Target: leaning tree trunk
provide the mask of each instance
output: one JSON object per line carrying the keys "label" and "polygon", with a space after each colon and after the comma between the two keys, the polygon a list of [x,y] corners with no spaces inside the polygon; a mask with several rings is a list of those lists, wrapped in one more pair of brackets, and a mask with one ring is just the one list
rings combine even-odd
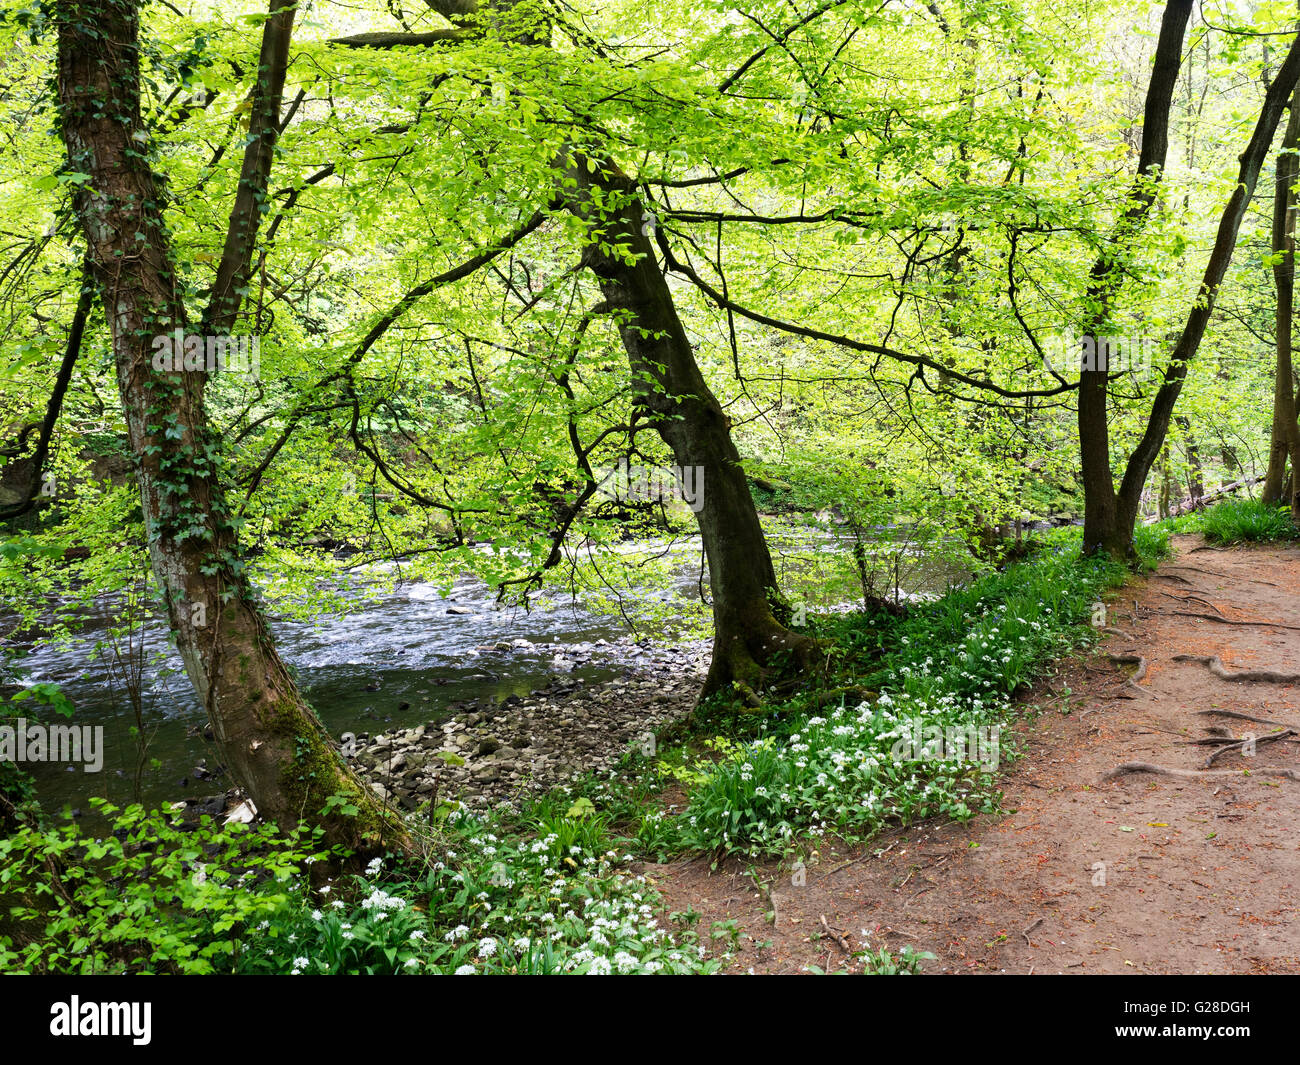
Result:
{"label": "leaning tree trunk", "polygon": [[232,516],[218,480],[218,447],[205,418],[203,370],[160,371],[153,368],[153,338],[186,329],[186,315],[162,213],[162,191],[146,158],[148,137],[140,116],[139,0],[63,0],[57,7],[59,124],[71,171],[87,175],[74,200],[110,329],[113,359],[137,474],[152,566],[187,674],[210,719],[224,759],[263,815],[285,828],[304,822],[323,826],[327,840],[364,853],[410,846],[404,826],[344,763],[318,719],[302,699],[272,643],[242,567]]}
{"label": "leaning tree trunk", "polygon": [[1273,410],[1268,467],[1261,498],[1266,504],[1275,505],[1284,501],[1288,457],[1294,469],[1300,456],[1300,429],[1297,425],[1297,413],[1292,364],[1292,330],[1294,287],[1295,210],[1296,200],[1293,187],[1300,176],[1300,169],[1295,152],[1300,142],[1300,92],[1291,99],[1289,120],[1277,160],[1272,235],[1273,271],[1276,293],[1275,323],[1276,355]]}
{"label": "leaning tree trunk", "polygon": [[[1099,353],[1103,349],[1098,336],[1107,329],[1111,307],[1123,275],[1119,260],[1141,233],[1155,199],[1155,185],[1160,179],[1167,156],[1169,116],[1181,59],[1181,47],[1192,6],[1191,0],[1169,0],[1164,13],[1144,108],[1142,143],[1137,174],[1125,211],[1118,220],[1109,247],[1098,258],[1091,271],[1082,336],[1092,338]],[[1112,473],[1108,427],[1109,371],[1104,364],[1090,368],[1082,366],[1078,399],[1078,425],[1085,504],[1083,546],[1085,553],[1103,552],[1118,558],[1132,557],[1132,525],[1116,492]]]}
{"label": "leaning tree trunk", "polygon": [[1223,212],[1197,296],[1165,371],[1163,381],[1155,396],[1145,431],[1129,458],[1119,492],[1120,519],[1131,543],[1140,497],[1148,474],[1162,446],[1191,361],[1195,357],[1213,311],[1235,248],[1237,237],[1286,104],[1300,79],[1300,36],[1293,42],[1268,89],[1249,143],[1240,157],[1237,184]]}
{"label": "leaning tree trunk", "polygon": [[[715,627],[713,660],[700,697],[736,689],[749,704],[759,703],[758,690],[790,664],[797,673],[811,665],[816,641],[787,629],[771,558],[725,413],[703,379],[663,275],[658,269],[634,183],[607,158],[589,169],[589,156],[576,153],[567,174],[575,183],[568,186],[569,208],[592,225],[592,238],[584,260],[598,277],[607,308],[620,313],[619,327],[639,402],[672,452],[677,466],[704,467],[703,507],[697,515],[709,567]],[[351,47],[428,46],[436,42],[479,39],[489,24],[505,25],[504,14],[519,15],[526,7],[517,0],[427,0],[428,5],[451,22],[454,29],[426,34],[365,34],[336,40]],[[505,36],[518,45],[549,47],[549,29],[543,7],[505,29]],[[611,250],[618,242],[631,251],[626,254]],[[601,193],[597,199],[587,195],[594,187]]]}
{"label": "leaning tree trunk", "polygon": [[[786,627],[773,564],[738,451],[731,438],[730,421],[703,378],[648,235],[650,231],[633,182],[608,159],[599,160],[593,173],[582,156],[568,174],[578,179],[581,194],[573,205],[593,226],[584,262],[597,276],[607,309],[616,313],[638,404],[645,410],[679,466],[703,468],[702,505],[697,517],[708,562],[715,628],[713,656],[701,697],[732,690],[754,705],[760,688],[786,671],[801,672],[811,665],[816,644],[813,640]],[[597,198],[584,195],[594,187],[601,191]],[[598,215],[592,203],[604,204]]]}

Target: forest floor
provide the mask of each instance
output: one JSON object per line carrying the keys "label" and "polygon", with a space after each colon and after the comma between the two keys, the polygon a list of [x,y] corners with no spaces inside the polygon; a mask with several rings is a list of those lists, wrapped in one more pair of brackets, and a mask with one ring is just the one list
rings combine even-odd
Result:
{"label": "forest floor", "polygon": [[[1300,736],[1258,743],[1253,757],[1226,750],[1208,771],[1201,766],[1219,747],[1189,745],[1219,729],[1264,736],[1285,725],[1300,727],[1300,550],[1294,546],[1207,547],[1198,536],[1177,536],[1173,556],[1152,575],[1128,582],[1109,606],[1110,631],[1091,653],[1064,661],[1021,700],[1042,710],[1013,726],[1022,755],[1005,773],[1003,814],[962,823],[928,821],[854,847],[826,840],[802,876],[791,876],[791,863],[724,861],[711,871],[709,858],[640,867],[665,899],[665,912],[695,910],[705,930],[712,922],[735,920],[742,938],[729,972],[789,973],[862,969],[852,952],[909,946],[935,954],[923,972],[1092,973],[1300,973],[1300,779],[1259,772],[1267,768],[1300,770]],[[1226,671],[1254,670],[1293,675],[1290,680],[1228,681],[1203,662],[1174,660],[1177,655],[1217,656]],[[1134,761],[1195,774],[1195,778],[1139,772],[1105,780],[1115,768]],[[1132,668],[1110,661],[1110,655],[1143,657],[1148,669],[1136,687]]]}

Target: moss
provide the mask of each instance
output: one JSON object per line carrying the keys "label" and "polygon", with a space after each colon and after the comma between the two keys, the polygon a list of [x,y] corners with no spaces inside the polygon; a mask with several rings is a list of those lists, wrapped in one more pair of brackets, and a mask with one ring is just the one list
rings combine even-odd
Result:
{"label": "moss", "polygon": [[[405,851],[409,846],[408,835],[398,816],[378,802],[356,775],[350,771],[321,726],[297,700],[286,696],[277,700],[270,725],[274,732],[292,738],[295,746],[294,759],[283,766],[279,781],[287,806],[323,828],[328,842],[366,856],[387,851]],[[337,809],[323,814],[328,799],[336,794],[345,797],[359,812],[348,816]]]}

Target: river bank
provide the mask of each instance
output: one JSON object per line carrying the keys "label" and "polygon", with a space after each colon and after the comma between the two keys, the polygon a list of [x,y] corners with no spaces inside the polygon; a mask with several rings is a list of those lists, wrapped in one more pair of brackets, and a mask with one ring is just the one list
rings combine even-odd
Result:
{"label": "river bank", "polygon": [[412,727],[356,736],[343,744],[379,796],[408,811],[433,798],[458,799],[472,809],[508,803],[524,795],[542,793],[561,783],[586,774],[610,772],[633,745],[646,754],[653,750],[657,730],[689,715],[708,665],[709,643],[701,640],[684,646],[658,647],[647,641],[623,677],[590,684],[581,678],[559,679],[524,696],[511,695],[496,706],[477,701],[447,717]]}

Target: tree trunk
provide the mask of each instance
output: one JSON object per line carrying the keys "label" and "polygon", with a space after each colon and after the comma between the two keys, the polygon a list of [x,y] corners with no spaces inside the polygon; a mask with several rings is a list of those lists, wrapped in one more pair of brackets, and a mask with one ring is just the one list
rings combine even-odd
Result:
{"label": "tree trunk", "polygon": [[1120,515],[1130,543],[1139,499],[1148,474],[1163,444],[1190,363],[1196,354],[1216,304],[1218,293],[1231,261],[1239,231],[1286,104],[1300,78],[1300,36],[1292,44],[1268,90],[1248,146],[1241,156],[1236,186],[1224,210],[1198,294],[1165,371],[1163,381],[1155,397],[1145,430],[1129,459],[1120,489]]}
{"label": "tree trunk", "polygon": [[[301,697],[272,644],[239,556],[235,526],[218,477],[219,450],[204,414],[204,370],[155,370],[153,339],[186,329],[186,316],[162,214],[162,192],[146,158],[147,134],[140,116],[139,0],[64,0],[57,8],[59,124],[71,170],[90,176],[77,190],[74,206],[88,243],[88,256],[108,320],[117,379],[138,480],[152,566],[189,679],[209,718],[226,764],[264,816],[286,829],[304,821],[324,827],[327,840],[363,853],[409,847],[408,836],[397,815],[380,804],[342,760],[322,725]],[[324,813],[329,797],[338,796],[359,812],[349,817],[338,800]]]}
{"label": "tree trunk", "polygon": [[1189,498],[1194,501],[1199,500],[1205,493],[1203,472],[1198,445],[1191,433],[1190,420],[1185,416],[1175,416],[1174,421],[1183,436],[1188,470],[1188,478],[1187,485]]}
{"label": "tree trunk", "polygon": [[1300,142],[1300,92],[1292,97],[1286,133],[1277,158],[1273,222],[1272,227],[1273,273],[1276,292],[1275,324],[1276,356],[1273,411],[1268,466],[1261,498],[1264,503],[1274,505],[1290,499],[1284,496],[1287,462],[1290,457],[1293,468],[1300,453],[1300,430],[1297,426],[1297,414],[1292,365],[1292,330],[1294,283],[1295,184],[1300,175],[1295,151]]}
{"label": "tree trunk", "polygon": [[[1182,44],[1192,7],[1192,0],[1169,0],[1164,12],[1144,108],[1142,143],[1137,174],[1127,207],[1112,233],[1110,247],[1102,252],[1091,271],[1083,336],[1096,342],[1108,327],[1111,306],[1122,279],[1118,260],[1142,230],[1155,199],[1155,183],[1160,180],[1167,154],[1169,117],[1181,59]],[[1132,525],[1136,515],[1136,505],[1130,520],[1116,494],[1111,465],[1108,426],[1108,369],[1104,366],[1081,369],[1078,403],[1078,422],[1082,478],[1085,500],[1083,550],[1087,553],[1105,552],[1122,559],[1132,556]]]}
{"label": "tree trunk", "polygon": [[[708,562],[715,628],[713,659],[700,697],[736,690],[752,705],[758,702],[758,691],[788,670],[803,671],[812,664],[816,641],[788,629],[781,619],[787,609],[780,599],[773,564],[737,449],[730,436],[730,422],[701,374],[649,238],[650,230],[632,181],[610,160],[600,160],[593,174],[582,155],[568,172],[578,179],[581,195],[574,207],[593,227],[584,263],[597,275],[606,306],[616,313],[638,403],[672,453],[676,466],[703,469],[702,504],[697,517]],[[604,204],[598,216],[592,202]]]}
{"label": "tree trunk", "polygon": [[1161,483],[1157,501],[1158,517],[1163,520],[1170,516],[1171,493],[1170,448],[1166,445],[1162,452],[1161,473]]}

